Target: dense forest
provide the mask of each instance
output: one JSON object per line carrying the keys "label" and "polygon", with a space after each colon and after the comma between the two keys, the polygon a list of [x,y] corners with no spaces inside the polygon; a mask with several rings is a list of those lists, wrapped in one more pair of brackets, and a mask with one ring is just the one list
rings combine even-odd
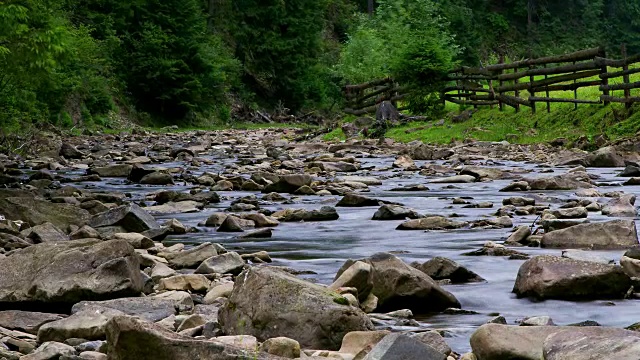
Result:
{"label": "dense forest", "polygon": [[625,43],[629,53],[640,53],[640,1],[616,0],[363,0],[83,0],[2,0],[0,4],[0,125],[4,129],[47,122],[60,126],[110,126],[119,118],[129,118],[149,124],[190,124],[230,121],[238,108],[257,109],[296,113],[311,111],[330,112],[340,109],[342,85],[390,76],[420,91],[409,101],[415,111],[427,111],[434,102],[433,91],[456,64],[476,65],[494,62],[501,56],[512,59],[552,54],[595,46],[605,46],[613,54]]}

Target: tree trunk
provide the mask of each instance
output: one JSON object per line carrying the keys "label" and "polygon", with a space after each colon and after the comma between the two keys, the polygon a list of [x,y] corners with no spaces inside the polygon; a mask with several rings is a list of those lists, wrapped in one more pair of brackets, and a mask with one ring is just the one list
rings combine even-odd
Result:
{"label": "tree trunk", "polygon": [[368,0],[368,14],[371,16],[373,16],[374,12],[374,0]]}

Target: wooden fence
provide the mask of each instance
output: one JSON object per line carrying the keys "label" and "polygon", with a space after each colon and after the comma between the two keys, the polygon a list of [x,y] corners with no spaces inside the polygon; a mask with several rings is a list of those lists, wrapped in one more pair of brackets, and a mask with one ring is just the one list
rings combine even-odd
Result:
{"label": "wooden fence", "polygon": [[[530,107],[532,112],[536,113],[536,103],[546,103],[547,112],[551,109],[551,103],[573,103],[577,109],[578,104],[609,104],[610,102],[623,103],[629,106],[636,102],[640,102],[640,97],[631,97],[631,89],[640,89],[640,82],[630,82],[630,75],[640,73],[640,67],[629,67],[640,62],[640,55],[627,57],[624,45],[622,51],[622,59],[608,59],[603,48],[596,48],[555,56],[523,60],[507,63],[502,59],[497,64],[484,67],[460,67],[449,74],[450,84],[442,90],[442,100],[461,105],[499,107],[502,111],[505,105],[512,107],[519,111],[522,106]],[[407,94],[403,92],[403,88],[391,79],[383,79],[357,85],[349,85],[344,88],[345,97],[347,101],[346,113],[358,115],[374,112],[378,103],[385,100],[394,102],[403,99]],[[578,89],[597,86],[601,94],[598,99],[580,99]],[[573,98],[552,97],[550,93],[560,91],[573,91]],[[622,77],[622,82],[610,85],[610,80]],[[610,68],[619,69],[610,72]]]}

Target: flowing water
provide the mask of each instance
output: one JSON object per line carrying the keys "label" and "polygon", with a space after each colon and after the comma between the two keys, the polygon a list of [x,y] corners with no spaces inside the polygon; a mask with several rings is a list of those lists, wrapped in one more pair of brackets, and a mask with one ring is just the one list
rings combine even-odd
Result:
{"label": "flowing water", "polygon": [[[504,316],[510,324],[527,316],[548,315],[559,325],[594,320],[603,325],[621,327],[640,321],[640,306],[633,300],[576,302],[562,301],[533,302],[527,299],[517,299],[511,291],[522,260],[509,260],[504,257],[468,257],[461,254],[481,247],[487,241],[503,241],[510,233],[511,229],[490,230],[482,229],[465,229],[449,231],[400,231],[394,230],[401,221],[370,221],[377,207],[352,208],[340,207],[340,220],[327,222],[283,223],[274,229],[273,238],[265,239],[238,240],[233,234],[218,233],[212,228],[199,228],[202,232],[166,238],[167,243],[179,242],[194,244],[205,242],[219,242],[229,249],[243,253],[266,250],[274,260],[273,264],[315,272],[304,277],[323,284],[330,284],[341,265],[348,259],[360,259],[378,252],[393,252],[407,262],[424,262],[435,256],[443,256],[454,260],[485,278],[487,282],[459,285],[449,285],[444,287],[460,300],[463,309],[472,310],[478,313],[473,315],[448,315],[442,314],[419,318],[420,328],[445,329],[447,343],[457,352],[469,351],[469,337],[477,327],[499,314]],[[575,198],[574,191],[555,191],[523,193],[503,193],[498,191],[509,183],[510,179],[468,184],[428,184],[429,178],[413,172],[398,172],[389,169],[394,159],[390,157],[359,159],[364,167],[374,170],[358,173],[385,179],[382,186],[372,186],[367,196],[401,203],[423,214],[459,215],[458,221],[471,221],[490,216],[500,207],[504,198],[514,196],[536,196],[539,204],[549,204],[553,207],[559,206],[563,200]],[[225,210],[232,200],[252,193],[248,192],[220,192],[223,201],[197,213],[165,215],[158,219],[176,218],[185,225],[196,226],[214,212]],[[143,200],[145,194],[163,189],[188,191],[188,187],[181,184],[169,187],[152,187],[126,184],[122,180],[108,181],[88,184],[95,189],[129,192],[135,200]],[[316,209],[323,205],[335,205],[335,201],[327,203],[328,197],[307,196],[295,198],[295,204],[262,204],[262,208],[273,210],[288,208]],[[600,192],[622,190],[620,178],[614,177],[621,169],[589,169],[589,173],[601,176],[598,182],[608,187],[600,187]],[[490,166],[508,170],[530,171],[530,177],[564,173],[568,169],[554,168],[554,173],[540,173],[545,169],[532,164],[505,162]],[[489,201],[495,204],[493,209],[466,209],[459,205],[452,205],[452,199],[459,196],[472,197],[474,202]],[[218,172],[236,159],[214,156],[215,165],[207,165],[194,172],[198,174],[205,171]],[[392,188],[410,184],[426,184],[431,190],[418,192],[391,192]],[[533,255],[546,254],[560,255],[561,251],[535,248],[520,248],[516,250]],[[532,225],[537,216],[515,216],[513,225]],[[602,255],[618,260],[624,251],[598,251]],[[589,219],[594,222],[609,219],[597,213],[590,213]],[[164,163],[163,167],[184,166],[178,163]],[[639,187],[625,187],[624,191],[633,193]],[[418,327],[402,327],[395,329],[414,330]]]}

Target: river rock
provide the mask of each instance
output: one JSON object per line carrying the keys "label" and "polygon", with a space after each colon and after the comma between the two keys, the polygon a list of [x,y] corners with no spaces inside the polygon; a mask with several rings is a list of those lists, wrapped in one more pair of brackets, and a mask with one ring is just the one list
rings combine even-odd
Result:
{"label": "river rock", "polygon": [[592,153],[585,159],[588,167],[624,167],[625,165],[624,159],[616,152],[615,148],[611,146],[607,146],[599,149]]}
{"label": "river rock", "polygon": [[242,232],[244,231],[241,224],[240,223],[240,219],[235,216],[229,214],[221,224],[216,231],[219,232]]}
{"label": "river rock", "polygon": [[160,205],[150,206],[144,209],[150,214],[158,215],[171,214],[192,213],[199,212],[204,206],[204,204],[195,201],[187,200],[186,201],[174,202],[168,202]]}
{"label": "river rock", "polygon": [[148,249],[155,246],[155,243],[149,238],[141,234],[137,233],[117,233],[113,235],[112,239],[119,239],[127,241],[128,243],[136,249]]}
{"label": "river rock", "polygon": [[632,247],[638,245],[638,238],[634,221],[630,220],[615,220],[606,222],[580,224],[563,229],[549,232],[544,234],[541,243],[541,247],[554,248],[581,248],[604,249],[619,249]]}
{"label": "river rock", "polygon": [[285,175],[279,176],[277,181],[273,183],[266,186],[262,191],[264,193],[269,193],[273,192],[282,193],[293,193],[299,188],[303,186],[310,186],[313,180],[312,176],[305,174],[294,174],[290,175]]}
{"label": "river rock", "polygon": [[[372,266],[373,272],[373,288],[371,292],[378,298],[378,306],[377,311],[384,312],[402,309],[409,309],[416,313],[422,313],[442,311],[447,308],[459,308],[460,304],[454,296],[442,288],[426,274],[410,266],[397,257],[387,253],[379,253],[369,258],[362,260]],[[352,259],[343,265],[337,276],[341,275],[343,271],[353,264]]]}
{"label": "river rock", "polygon": [[446,360],[447,356],[439,352],[430,346],[406,335],[396,333],[388,335],[375,345],[371,351],[365,356],[363,360],[406,360],[410,359],[433,360]]}
{"label": "river rock", "polygon": [[531,229],[529,226],[523,225],[522,226],[518,226],[515,230],[508,238],[505,243],[505,245],[510,244],[518,244],[527,245],[527,239],[531,234]]}
{"label": "river rock", "polygon": [[351,331],[373,330],[371,322],[361,310],[347,305],[343,297],[320,286],[299,279],[284,272],[266,267],[253,267],[240,274],[236,279],[233,291],[227,303],[220,309],[219,318],[225,333],[252,335],[263,341],[270,338],[283,336],[297,340],[302,346],[317,349],[338,349],[345,334]]}
{"label": "river rock", "polygon": [[113,164],[115,165],[110,165],[103,167],[94,167],[89,170],[89,174],[97,174],[101,177],[128,177],[133,167],[132,165],[128,164]]}
{"label": "river rock", "polygon": [[77,148],[70,144],[66,142],[63,142],[59,151],[59,155],[66,158],[67,159],[82,159],[84,156],[84,154],[78,150],[77,149]]}
{"label": "river rock", "polygon": [[578,300],[616,298],[623,298],[631,285],[631,279],[624,272],[620,266],[603,264],[587,261],[582,261],[547,255],[535,257],[525,262],[519,269],[513,291],[519,297],[531,297],[539,299],[555,299]]}
{"label": "river rock", "polygon": [[454,155],[454,152],[450,149],[439,149],[425,144],[412,148],[411,154],[411,158],[415,160],[440,160],[447,159]]}
{"label": "river rock", "polygon": [[618,198],[614,198],[610,200],[607,204],[602,207],[602,214],[607,215],[611,217],[637,217],[637,210],[634,205],[636,200],[636,196],[632,194],[625,194]]}
{"label": "river rock", "polygon": [[373,216],[372,220],[404,220],[408,218],[411,219],[417,219],[423,217],[414,210],[400,205],[385,204],[380,207]]}
{"label": "river rock", "polygon": [[452,350],[446,342],[440,333],[434,330],[429,331],[421,332],[414,335],[413,338],[431,347],[446,356],[450,355],[452,352]]}
{"label": "river rock", "polygon": [[175,253],[167,253],[163,255],[169,262],[173,266],[177,268],[191,268],[195,267],[208,258],[218,255],[218,253],[215,245],[211,243],[207,243],[200,245],[193,248]]}
{"label": "river rock", "polygon": [[280,224],[276,219],[270,216],[267,216],[261,213],[254,213],[248,214],[242,216],[243,219],[249,220],[254,222],[256,228],[267,227],[274,227]]}
{"label": "river rock", "polygon": [[107,322],[115,316],[124,315],[122,312],[112,309],[105,308],[103,309],[95,309],[76,312],[72,315],[66,318],[45,324],[38,330],[38,342],[43,342],[52,341],[63,342],[71,338],[79,338],[89,340],[102,340],[106,338],[105,329]]}
{"label": "river rock", "polygon": [[465,226],[465,223],[458,222],[454,221],[442,216],[430,216],[428,217],[422,218],[405,221],[396,228],[398,230],[436,230],[453,229],[457,229]]}
{"label": "river rock", "polygon": [[69,236],[59,229],[54,225],[48,222],[41,224],[25,230],[21,233],[24,237],[31,240],[35,243],[56,242],[65,241],[69,240]]}
{"label": "river rock", "polygon": [[154,171],[154,172],[146,175],[140,179],[140,184],[155,185],[173,185],[174,183],[172,175],[168,173],[160,171]]}
{"label": "river rock", "polygon": [[0,259],[0,294],[0,302],[48,302],[75,303],[82,300],[103,299],[139,294],[142,290],[143,284],[139,267],[139,260],[133,249],[126,241],[120,240],[101,241],[93,240],[75,240],[58,243],[43,243],[19,250],[10,256]]}
{"label": "river rock", "polygon": [[407,170],[416,170],[418,169],[414,161],[409,156],[405,155],[399,155],[393,163],[393,167],[402,169]]}
{"label": "river rock", "polygon": [[434,179],[428,182],[432,183],[437,184],[460,183],[472,183],[476,181],[476,177],[469,175],[456,175],[454,176],[447,177],[436,179]]}
{"label": "river rock", "polygon": [[178,291],[201,292],[206,292],[211,283],[203,274],[180,274],[170,277],[160,279],[158,283],[158,290],[174,290]]}
{"label": "river rock", "polygon": [[360,195],[353,193],[347,193],[336,205],[336,207],[360,207],[375,206],[379,206],[379,200],[370,198]]}
{"label": "river rock", "polygon": [[0,311],[0,327],[13,330],[24,332],[35,335],[37,335],[38,329],[43,325],[47,323],[63,319],[66,316],[57,314],[36,312],[32,312],[13,310],[9,310],[5,311]]}
{"label": "river rock", "polygon": [[71,224],[80,227],[84,225],[91,217],[88,211],[69,204],[59,203],[53,203],[27,196],[21,197],[12,197],[13,192],[8,192],[8,197],[3,197],[5,194],[0,193],[0,214],[4,215],[8,220],[21,220],[32,226],[34,226],[48,222],[60,229],[67,229]]}
{"label": "river rock", "polygon": [[615,261],[612,257],[600,254],[600,253],[588,250],[571,249],[567,250],[562,250],[562,257],[576,260],[597,262],[603,264],[615,264]]}
{"label": "river rock", "polygon": [[143,232],[152,229],[160,228],[160,226],[152,216],[139,206],[133,203],[121,206],[120,206],[94,216],[90,220],[88,225],[95,229],[102,227],[119,226],[130,232]]}
{"label": "river rock", "polygon": [[234,282],[228,282],[216,286],[212,286],[204,298],[203,301],[204,304],[215,304],[217,299],[220,297],[228,298],[231,294],[233,290]]}
{"label": "river rock", "polygon": [[519,197],[509,197],[502,200],[503,205],[524,206],[533,206],[536,204],[536,200],[531,198]]}
{"label": "river rock", "polygon": [[581,172],[575,172],[549,177],[543,177],[527,180],[530,190],[538,190],[542,191],[547,190],[575,190],[583,188],[592,188],[593,186],[590,181],[588,174]]}
{"label": "river rock", "polygon": [[460,171],[460,175],[470,175],[476,178],[476,180],[494,180],[501,179],[505,177],[505,173],[501,170],[496,168],[483,167],[471,166],[466,166]]}
{"label": "river rock", "polygon": [[235,252],[229,252],[224,254],[211,257],[203,261],[196,270],[196,274],[229,274],[238,275],[243,270],[245,263],[241,256]]}
{"label": "river rock", "polygon": [[640,359],[640,334],[636,332],[620,329],[596,327],[583,327],[580,331],[568,330],[557,332],[546,337],[543,344],[543,352],[544,360],[562,360],[566,359],[599,360]]}
{"label": "river rock", "polygon": [[335,208],[330,206],[324,206],[319,209],[310,211],[305,209],[289,209],[273,213],[272,216],[281,221],[288,222],[311,221],[328,221],[337,220],[339,216]]}
{"label": "river rock", "polygon": [[373,287],[373,274],[371,265],[361,261],[357,261],[350,266],[337,278],[328,288],[334,291],[338,290],[339,288],[348,287],[356,288],[358,292],[358,298],[360,302],[364,302],[370,294]]}
{"label": "river rock", "polygon": [[374,177],[360,176],[344,176],[336,178],[336,182],[342,183],[347,182],[352,182],[361,183],[369,186],[373,186],[382,185],[383,181],[379,179]]}
{"label": "river rock", "polygon": [[59,359],[76,355],[76,350],[71,346],[58,342],[46,342],[41,345],[31,353],[27,355],[20,357],[20,360],[44,360]]}
{"label": "river rock", "polygon": [[571,219],[588,218],[588,210],[583,207],[573,207],[571,208],[564,208],[553,210],[545,210],[543,213],[543,218],[546,213],[551,214],[555,217],[559,219]]}
{"label": "river rock", "polygon": [[179,335],[160,326],[127,316],[121,316],[111,319],[108,323],[106,329],[108,348],[108,358],[112,360],[187,360],[198,359],[223,360],[249,358],[258,360],[277,359],[276,357],[260,352],[251,352],[218,342],[195,339]]}
{"label": "river rock", "polygon": [[179,300],[166,299],[153,297],[138,297],[122,298],[103,301],[83,301],[74,305],[71,310],[72,314],[83,312],[98,312],[107,309],[116,310],[125,314],[138,317],[147,321],[156,322],[164,319],[176,314],[176,310],[180,304]]}
{"label": "river rock", "polygon": [[412,264],[412,266],[426,274],[434,280],[449,280],[453,283],[482,282],[485,280],[477,274],[469,270],[452,260],[442,257],[435,257],[422,264],[416,263]]}
{"label": "river rock", "polygon": [[262,343],[261,347],[261,351],[270,354],[285,358],[299,358],[301,354],[301,350],[300,345],[297,341],[289,338],[283,337],[278,337],[274,338],[268,339]]}
{"label": "river rock", "polygon": [[567,327],[549,326],[534,326],[530,327],[512,326],[491,323],[483,325],[475,331],[471,337],[470,344],[473,352],[476,356],[478,360],[505,360],[509,359],[528,360],[543,360],[543,346],[545,338],[553,333],[567,329]]}

